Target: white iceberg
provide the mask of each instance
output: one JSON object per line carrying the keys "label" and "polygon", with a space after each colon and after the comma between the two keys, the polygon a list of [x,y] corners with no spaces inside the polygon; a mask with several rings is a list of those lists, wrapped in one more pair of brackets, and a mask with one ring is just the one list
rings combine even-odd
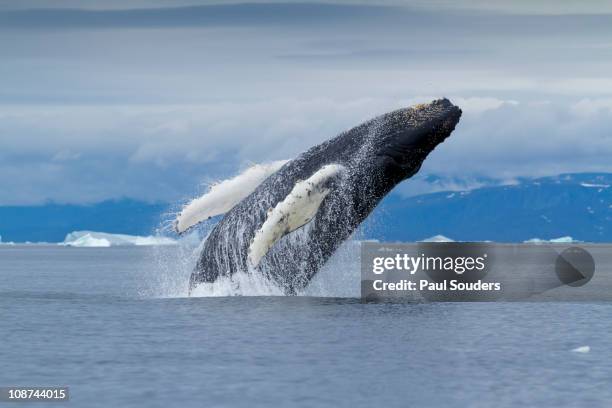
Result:
{"label": "white iceberg", "polygon": [[534,238],[524,241],[526,243],[569,243],[582,242],[572,238],[571,236],[565,236],[561,237],[548,240],[544,240],[539,238]]}
{"label": "white iceberg", "polygon": [[598,188],[602,189],[604,188],[608,188],[611,186],[608,184],[602,184],[590,183],[586,183],[582,182],[584,183],[580,183],[581,186],[587,188]]}
{"label": "white iceberg", "polygon": [[121,234],[114,234],[90,231],[75,231],[66,235],[65,239],[60,245],[75,247],[100,247],[123,246],[145,246],[168,245],[176,245],[177,241],[171,238],[160,236],[136,236]]}
{"label": "white iceberg", "polygon": [[436,235],[420,241],[418,242],[455,242],[454,240],[443,235]]}
{"label": "white iceberg", "polygon": [[15,243],[13,242],[4,242],[2,241],[2,237],[0,234],[0,245],[15,245]]}

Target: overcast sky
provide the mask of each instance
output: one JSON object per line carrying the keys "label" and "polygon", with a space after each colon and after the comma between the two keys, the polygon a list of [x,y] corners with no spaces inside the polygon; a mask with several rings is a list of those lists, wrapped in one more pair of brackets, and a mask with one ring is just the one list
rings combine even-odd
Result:
{"label": "overcast sky", "polygon": [[[470,181],[482,177],[503,180],[568,172],[612,171],[612,2],[509,1],[504,3],[476,0],[398,2],[252,3],[214,5],[210,2],[147,0],[75,1],[0,1],[0,204],[30,204],[48,201],[82,203],[122,197],[176,202],[203,190],[203,184],[230,176],[250,163],[294,157],[307,148],[382,112],[445,95],[466,111],[457,131],[429,157],[420,173]],[[407,183],[399,189],[406,194],[427,186]]]}

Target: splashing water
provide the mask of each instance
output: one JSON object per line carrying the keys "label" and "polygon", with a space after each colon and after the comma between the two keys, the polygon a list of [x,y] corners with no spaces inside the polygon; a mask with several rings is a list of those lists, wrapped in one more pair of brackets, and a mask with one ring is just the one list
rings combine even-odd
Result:
{"label": "splashing water", "polygon": [[284,296],[283,290],[272,282],[257,272],[239,272],[229,276],[225,275],[219,277],[214,283],[203,283],[199,285],[192,291],[191,296],[196,297],[234,296]]}
{"label": "splashing water", "polygon": [[145,275],[141,280],[141,288],[138,294],[142,297],[169,298],[188,296],[188,281],[198,256],[198,249],[182,242],[174,247],[155,247],[151,248],[151,258],[146,261]]}
{"label": "splashing water", "polygon": [[281,160],[269,163],[253,165],[245,171],[231,179],[225,180],[211,186],[208,192],[200,197],[193,200],[182,209],[176,220],[176,230],[182,233],[202,221],[212,217],[224,214],[252,192],[268,177],[282,167],[289,160]]}
{"label": "splashing water", "polygon": [[[194,245],[193,240],[182,240],[179,245],[171,247],[152,247],[151,264],[147,266],[139,294],[143,297],[168,298],[193,297],[252,296],[284,296],[284,290],[277,283],[270,280],[259,271],[239,272],[230,276],[222,276],[212,283],[204,283],[197,286],[190,295],[188,288],[189,278],[195,266],[205,240],[198,245]],[[315,276],[306,288],[296,295],[300,296],[329,297],[360,297],[360,240],[349,240],[342,245],[319,272]]]}
{"label": "splashing water", "polygon": [[351,239],[345,242],[341,246],[301,292],[297,294],[301,296],[332,297],[343,297],[350,298],[359,297],[361,293],[361,289],[360,285],[361,279],[360,255],[361,241]]}

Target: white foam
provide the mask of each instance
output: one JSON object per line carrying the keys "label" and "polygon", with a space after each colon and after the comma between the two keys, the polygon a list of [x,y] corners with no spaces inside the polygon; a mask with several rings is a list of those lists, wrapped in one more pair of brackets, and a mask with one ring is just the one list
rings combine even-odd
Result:
{"label": "white foam", "polygon": [[590,346],[586,345],[588,346],[581,346],[571,350],[572,352],[581,353],[589,353],[591,349],[590,350]]}
{"label": "white foam", "polygon": [[239,272],[229,276],[222,276],[212,283],[203,283],[198,285],[191,293],[190,297],[215,297],[238,296],[283,296],[284,293],[282,289],[255,271],[247,273],[243,272]]}
{"label": "white foam", "polygon": [[90,231],[75,231],[66,235],[65,239],[60,245],[76,247],[100,247],[123,246],[146,246],[169,245],[176,245],[177,241],[167,237],[157,236],[136,236],[121,234],[114,234]]}
{"label": "white foam", "polygon": [[254,191],[259,185],[271,175],[280,169],[289,160],[282,160],[264,164],[258,164],[251,167],[242,173],[233,178],[218,183],[211,186],[209,191],[202,196],[193,200],[184,207],[177,218],[175,226],[177,232],[182,233],[197,224],[212,217],[226,213],[228,211]]}
{"label": "white foam", "polygon": [[[360,242],[350,240],[343,244],[313,278],[306,288],[299,292],[297,296],[336,297],[343,297],[352,298],[360,296]],[[257,271],[252,270],[248,272],[239,272],[232,275],[219,277],[215,282],[199,284],[189,296],[193,297],[255,296],[284,296],[284,291],[280,286],[264,277]],[[187,296],[187,290],[184,286],[183,289],[175,292],[178,296]],[[181,282],[186,282],[185,273]],[[176,287],[166,283],[167,287],[172,288]]]}
{"label": "white foam", "polygon": [[[216,297],[239,296],[284,296],[284,290],[279,285],[263,276],[259,271],[239,272],[229,276],[222,276],[212,283],[200,283],[189,295],[188,286],[189,277],[195,267],[200,251],[180,241],[177,247],[155,247],[152,259],[153,264],[146,268],[146,274],[142,280],[141,295],[148,297]],[[335,297],[343,297],[352,298],[360,296],[360,241],[350,240],[342,244],[339,248],[313,278],[306,288],[299,292],[298,296]]]}

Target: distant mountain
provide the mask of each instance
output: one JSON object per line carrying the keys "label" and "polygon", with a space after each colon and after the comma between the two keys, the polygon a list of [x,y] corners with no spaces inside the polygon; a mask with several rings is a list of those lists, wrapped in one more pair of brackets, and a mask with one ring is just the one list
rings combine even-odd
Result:
{"label": "distant mountain", "polygon": [[432,174],[418,174],[411,178],[409,182],[403,183],[395,190],[403,196],[408,197],[419,195],[428,194],[437,192],[456,191],[466,191],[481,188],[512,184],[522,180],[517,178],[506,180],[502,180],[497,178],[483,177],[484,176],[456,177],[447,175],[443,176]]}
{"label": "distant mountain", "polygon": [[[409,197],[392,194],[386,198],[367,221],[364,229],[364,237],[390,241],[415,241],[441,234],[456,240],[477,241],[521,242],[533,238],[548,239],[569,236],[581,241],[612,242],[612,174],[567,174],[558,176],[519,181],[516,185],[482,187],[469,191],[440,192]],[[149,235],[154,233],[164,219],[168,219],[170,204],[151,204],[130,200],[105,201],[94,205],[66,205],[52,204],[24,207],[0,207],[0,234],[4,241],[61,242],[69,232],[83,230],[136,235]]]}
{"label": "distant mountain", "polygon": [[161,203],[153,204],[125,199],[116,201],[107,201],[90,205],[78,205],[48,204],[37,206],[6,206],[0,207],[0,235],[4,241],[26,242],[62,242],[67,234],[73,231],[83,230],[100,231],[111,233],[120,233],[132,235],[151,235],[160,224],[163,214],[168,211],[170,205]]}
{"label": "distant mountain", "polygon": [[383,201],[366,228],[366,235],[383,240],[413,241],[440,234],[456,240],[473,241],[489,240],[503,242],[519,242],[532,238],[550,239],[568,235],[578,240],[594,242],[612,242],[612,174],[569,174],[521,181],[514,185],[488,187],[462,192],[442,192],[404,198],[392,194]]}

